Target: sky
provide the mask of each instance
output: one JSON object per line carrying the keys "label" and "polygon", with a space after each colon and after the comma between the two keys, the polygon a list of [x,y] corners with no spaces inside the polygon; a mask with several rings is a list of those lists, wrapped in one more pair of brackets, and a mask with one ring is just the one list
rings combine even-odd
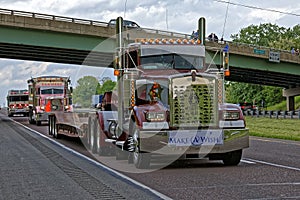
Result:
{"label": "sky", "polygon": [[[291,28],[298,24],[300,20],[300,1],[296,0],[272,0],[268,1],[254,0],[166,0],[162,1],[158,0],[60,0],[0,0],[0,9],[7,9],[39,13],[106,22],[120,16],[125,19],[134,21],[142,27],[156,29],[172,31],[190,34],[197,29],[198,19],[203,16],[206,20],[206,31],[207,35],[212,32],[216,33],[219,38],[223,36],[224,40],[230,40],[230,35],[239,33],[240,30],[251,25],[258,25],[264,23],[270,23],[287,28]],[[86,75],[92,75],[99,79],[112,75],[111,71],[101,69],[93,67],[40,62],[0,59],[0,105],[3,106],[6,102],[5,100],[8,89],[22,89],[27,88],[26,80],[31,77],[42,75],[57,75],[70,76],[75,87],[78,79]]]}

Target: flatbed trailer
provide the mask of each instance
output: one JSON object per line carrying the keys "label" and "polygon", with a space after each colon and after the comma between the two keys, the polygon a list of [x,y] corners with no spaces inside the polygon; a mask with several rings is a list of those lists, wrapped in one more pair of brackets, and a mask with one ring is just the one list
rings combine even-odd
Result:
{"label": "flatbed trailer", "polygon": [[49,121],[49,126],[48,131],[49,135],[51,135],[55,138],[60,138],[61,135],[65,135],[70,137],[74,137],[85,138],[86,136],[87,129],[88,125],[88,112],[64,112],[56,111],[58,112],[53,112],[49,113],[48,117]]}

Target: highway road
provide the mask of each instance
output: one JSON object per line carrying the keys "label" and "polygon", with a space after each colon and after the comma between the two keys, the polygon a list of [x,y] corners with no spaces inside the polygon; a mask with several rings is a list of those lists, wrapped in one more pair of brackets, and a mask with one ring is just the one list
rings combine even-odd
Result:
{"label": "highway road", "polygon": [[[54,151],[59,150],[63,157],[63,148],[56,145],[47,145],[58,142],[64,146],[74,150],[68,158],[68,162],[80,162],[82,166],[94,160],[107,166],[118,174],[105,170],[99,174],[87,167],[82,171],[90,176],[96,175],[96,180],[102,179],[102,184],[110,186],[115,181],[117,186],[109,188],[122,198],[127,199],[129,194],[136,195],[135,199],[148,199],[140,197],[146,193],[150,198],[175,199],[278,199],[300,199],[300,142],[253,137],[250,140],[250,147],[244,151],[242,162],[237,166],[225,168],[221,162],[205,160],[197,161],[193,160],[179,165],[174,164],[158,170],[137,170],[125,160],[117,160],[113,157],[100,157],[89,153],[78,139],[65,137],[56,141],[47,135],[47,125],[40,126],[30,125],[25,117],[13,117],[12,119],[36,131],[27,130],[20,133],[24,129],[20,124],[10,123],[6,116],[0,114],[1,122],[1,157],[14,156],[15,149],[21,149],[21,147],[12,147],[14,138],[8,138],[8,134],[23,138],[27,137],[36,139],[47,138],[46,146]],[[57,157],[45,154],[42,147],[36,147],[34,143],[27,142],[34,153],[24,152],[27,162],[34,162],[35,166],[29,169],[17,167],[18,163],[11,163],[13,169],[18,169],[17,174],[11,174],[7,168],[3,173],[3,165],[7,166],[1,162],[1,179],[5,176],[5,181],[1,180],[0,198],[5,194],[15,197],[14,191],[7,188],[21,186],[17,193],[26,193],[30,194],[39,191],[57,191],[57,195],[68,198],[68,191],[74,190],[74,199],[92,199],[101,194],[91,195],[90,183],[83,187],[80,179],[71,181],[73,175],[68,175],[74,168],[58,167],[62,165]],[[34,159],[37,154],[44,157],[45,161]],[[40,199],[52,199],[45,196],[47,192],[39,195]],[[109,175],[113,173],[116,180],[108,178],[101,178]],[[44,171],[50,166],[56,170],[50,172]],[[130,186],[122,185],[125,178]],[[76,154],[85,155],[91,159],[86,159]],[[36,188],[28,185],[41,184]],[[111,196],[112,200],[120,197]],[[26,173],[34,173],[32,177]],[[10,149],[10,153],[3,153]],[[118,178],[119,174],[122,174],[122,178]],[[41,188],[48,186],[47,190]],[[124,193],[124,189],[130,192]],[[32,178],[38,177],[37,181]],[[44,178],[43,173],[47,173]],[[4,198],[8,199],[17,199],[15,198]],[[17,184],[14,180],[18,180]],[[37,132],[41,133],[42,137]]]}

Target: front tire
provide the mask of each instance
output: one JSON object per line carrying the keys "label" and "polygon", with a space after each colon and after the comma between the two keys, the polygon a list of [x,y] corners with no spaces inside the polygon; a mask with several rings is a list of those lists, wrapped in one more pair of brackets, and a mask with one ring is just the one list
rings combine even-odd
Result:
{"label": "front tire", "polygon": [[134,147],[133,155],[132,160],[133,158],[133,162],[136,168],[141,169],[147,169],[150,167],[151,155],[150,153],[146,153],[141,151],[140,146],[139,130],[134,121],[133,130],[132,128],[133,138],[132,136],[133,142],[133,149]]}
{"label": "front tire", "polygon": [[239,164],[242,157],[242,149],[238,150],[226,153],[225,154],[222,159],[225,166],[235,166]]}

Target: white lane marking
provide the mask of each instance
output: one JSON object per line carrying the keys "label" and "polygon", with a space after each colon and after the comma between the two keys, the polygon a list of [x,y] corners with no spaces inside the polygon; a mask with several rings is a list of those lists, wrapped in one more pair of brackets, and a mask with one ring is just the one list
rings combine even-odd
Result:
{"label": "white lane marking", "polygon": [[243,159],[240,161],[248,164],[257,164],[254,162]]}
{"label": "white lane marking", "polygon": [[263,164],[277,167],[282,168],[289,169],[293,170],[300,171],[300,168],[294,167],[283,165],[272,163],[258,160],[247,158],[246,159],[253,162],[254,162]]}
{"label": "white lane marking", "polygon": [[22,126],[28,130],[33,132],[38,135],[46,139],[52,143],[59,146],[64,149],[78,156],[91,162],[99,167],[103,168],[116,175],[122,178],[131,182],[131,183],[136,185],[142,188],[151,192],[161,198],[165,200],[172,200],[171,198],[149,187],[131,178],[112,169],[107,167],[107,166],[100,164],[102,163],[97,162],[94,160],[66,146],[42,134],[37,131],[30,128],[14,120],[11,120],[14,122]]}
{"label": "white lane marking", "polygon": [[244,185],[251,186],[296,186],[300,185],[300,182],[285,182],[283,183],[258,183],[250,184],[246,184]]}
{"label": "white lane marking", "polygon": [[289,140],[285,140],[281,139],[283,140],[278,139],[264,138],[251,137],[251,140],[254,140],[266,142],[270,142],[279,143],[291,145],[295,145],[300,146],[300,142],[299,141]]}

